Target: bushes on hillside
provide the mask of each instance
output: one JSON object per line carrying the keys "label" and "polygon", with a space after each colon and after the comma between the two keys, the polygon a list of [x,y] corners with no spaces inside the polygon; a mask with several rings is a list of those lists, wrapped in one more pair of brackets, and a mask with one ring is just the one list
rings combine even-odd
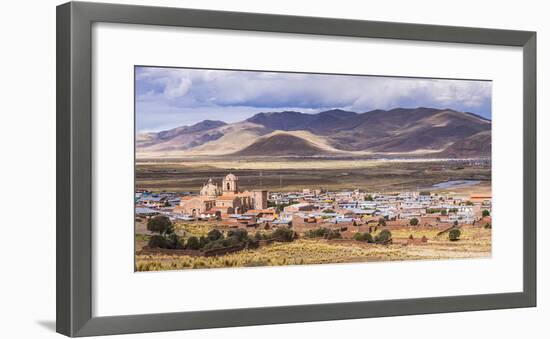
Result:
{"label": "bushes on hillside", "polygon": [[[204,251],[216,249],[241,246],[242,248],[257,249],[260,245],[260,240],[269,240],[289,242],[297,238],[296,232],[289,228],[279,228],[271,232],[262,233],[258,232],[253,236],[250,236],[246,229],[234,229],[230,230],[225,234],[216,229],[209,231],[206,236],[197,237],[192,235],[185,241],[172,231],[170,234],[160,234],[151,236],[148,243],[149,248],[178,249],[199,250]],[[339,233],[332,234],[331,237],[341,237]]]}
{"label": "bushes on hillside", "polygon": [[417,226],[419,224],[419,220],[416,218],[412,218],[409,220],[409,224],[412,226]]}

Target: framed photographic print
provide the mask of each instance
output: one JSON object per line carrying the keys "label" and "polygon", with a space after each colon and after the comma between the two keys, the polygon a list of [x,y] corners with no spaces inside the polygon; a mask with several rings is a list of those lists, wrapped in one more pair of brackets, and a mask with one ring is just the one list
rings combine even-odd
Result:
{"label": "framed photographic print", "polygon": [[[283,323],[536,306],[536,133],[536,34],[532,32],[137,6],[72,2],[57,7],[57,331],[68,336],[83,336]],[[161,298],[135,298],[151,286],[171,286]]]}

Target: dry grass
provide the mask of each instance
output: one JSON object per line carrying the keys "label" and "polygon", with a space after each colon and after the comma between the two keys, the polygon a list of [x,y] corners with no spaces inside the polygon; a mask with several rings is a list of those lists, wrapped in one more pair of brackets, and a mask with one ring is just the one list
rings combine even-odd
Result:
{"label": "dry grass", "polygon": [[[451,242],[447,240],[446,235],[431,237],[427,244],[406,246],[400,245],[368,245],[361,243],[347,243],[329,242],[322,240],[300,239],[290,243],[275,243],[256,250],[247,250],[218,257],[198,257],[170,255],[136,255],[137,271],[171,270],[197,268],[243,267],[260,266],[291,265],[334,263],[392,261],[429,259],[488,258],[491,254],[491,230],[476,228],[462,230],[461,241]],[[434,234],[421,229],[416,231],[406,229],[401,232],[392,231],[393,236],[399,236],[412,234],[415,238]]]}

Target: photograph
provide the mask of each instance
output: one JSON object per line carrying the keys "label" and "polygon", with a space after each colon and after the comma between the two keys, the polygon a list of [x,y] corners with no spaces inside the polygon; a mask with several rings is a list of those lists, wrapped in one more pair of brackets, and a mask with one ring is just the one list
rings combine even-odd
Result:
{"label": "photograph", "polygon": [[135,65],[134,70],[135,157],[134,271],[154,271],[351,263],[378,263],[417,260],[466,260],[492,257],[491,137],[492,125],[492,81],[481,79],[450,79],[398,76],[193,68]]}

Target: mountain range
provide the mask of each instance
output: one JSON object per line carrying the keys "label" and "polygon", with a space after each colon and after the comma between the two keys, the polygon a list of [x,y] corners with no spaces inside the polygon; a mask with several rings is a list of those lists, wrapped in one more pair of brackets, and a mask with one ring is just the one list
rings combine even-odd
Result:
{"label": "mountain range", "polygon": [[136,137],[137,158],[179,157],[192,156],[279,157],[438,157],[453,158],[472,158],[489,157],[491,152],[491,121],[475,114],[448,109],[420,108],[397,108],[390,110],[376,110],[360,113],[336,109],[313,114],[291,111],[259,113],[244,121],[228,124],[222,121],[205,120],[191,126],[183,126],[155,133],[139,133]]}

